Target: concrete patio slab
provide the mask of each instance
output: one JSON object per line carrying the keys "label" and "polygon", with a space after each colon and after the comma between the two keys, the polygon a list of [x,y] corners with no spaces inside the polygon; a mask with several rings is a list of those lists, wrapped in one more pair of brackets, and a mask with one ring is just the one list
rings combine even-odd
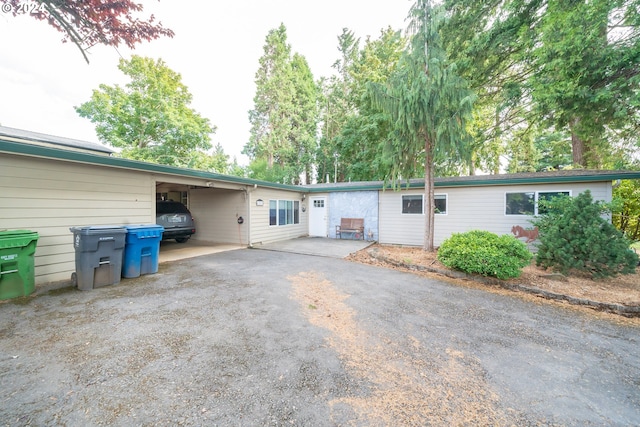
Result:
{"label": "concrete patio slab", "polygon": [[253,248],[275,251],[338,258],[344,258],[375,243],[375,242],[360,240],[334,239],[318,237],[302,237],[299,238],[253,246]]}

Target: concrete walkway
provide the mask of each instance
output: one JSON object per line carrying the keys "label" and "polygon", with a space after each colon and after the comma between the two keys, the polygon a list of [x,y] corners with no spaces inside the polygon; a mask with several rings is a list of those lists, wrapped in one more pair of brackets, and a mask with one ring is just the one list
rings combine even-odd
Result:
{"label": "concrete walkway", "polygon": [[246,248],[247,247],[236,244],[225,244],[199,241],[191,239],[185,243],[178,243],[173,240],[162,241],[160,245],[159,263],[191,258],[199,256],[234,250]]}
{"label": "concrete walkway", "polygon": [[375,243],[361,240],[334,239],[318,237],[302,237],[299,238],[259,245],[254,246],[253,248],[275,251],[338,258],[344,258],[352,253],[359,251]]}
{"label": "concrete walkway", "polygon": [[[259,249],[291,253],[339,258],[343,258],[351,254],[367,247],[375,243],[362,240],[345,240],[316,237],[302,237],[273,243],[254,245],[253,249]],[[172,240],[162,241],[160,247],[159,263],[173,261],[233,250],[242,249],[247,247],[236,244],[225,244],[199,241],[192,239],[185,243],[178,243]]]}

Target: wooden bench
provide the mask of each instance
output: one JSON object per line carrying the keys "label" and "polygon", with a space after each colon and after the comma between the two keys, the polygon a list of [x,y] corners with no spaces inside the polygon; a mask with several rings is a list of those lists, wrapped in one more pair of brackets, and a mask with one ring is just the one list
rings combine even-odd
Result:
{"label": "wooden bench", "polygon": [[336,225],[336,238],[342,239],[342,234],[345,233],[352,234],[355,239],[364,239],[364,218],[341,218],[341,222],[340,225]]}

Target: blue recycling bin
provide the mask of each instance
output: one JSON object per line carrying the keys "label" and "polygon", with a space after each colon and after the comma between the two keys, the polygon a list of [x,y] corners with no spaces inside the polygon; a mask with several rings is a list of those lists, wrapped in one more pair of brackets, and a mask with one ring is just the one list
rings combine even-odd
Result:
{"label": "blue recycling bin", "polygon": [[141,275],[157,273],[158,269],[160,240],[161,242],[164,227],[154,224],[147,224],[145,225],[132,225],[124,226],[127,230],[123,261],[122,276],[125,278],[135,278]]}

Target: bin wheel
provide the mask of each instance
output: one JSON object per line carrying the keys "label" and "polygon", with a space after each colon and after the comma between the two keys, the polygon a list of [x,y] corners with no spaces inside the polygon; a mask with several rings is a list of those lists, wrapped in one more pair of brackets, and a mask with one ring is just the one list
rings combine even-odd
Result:
{"label": "bin wheel", "polygon": [[77,273],[75,272],[73,272],[71,276],[71,282],[73,287],[77,287]]}

